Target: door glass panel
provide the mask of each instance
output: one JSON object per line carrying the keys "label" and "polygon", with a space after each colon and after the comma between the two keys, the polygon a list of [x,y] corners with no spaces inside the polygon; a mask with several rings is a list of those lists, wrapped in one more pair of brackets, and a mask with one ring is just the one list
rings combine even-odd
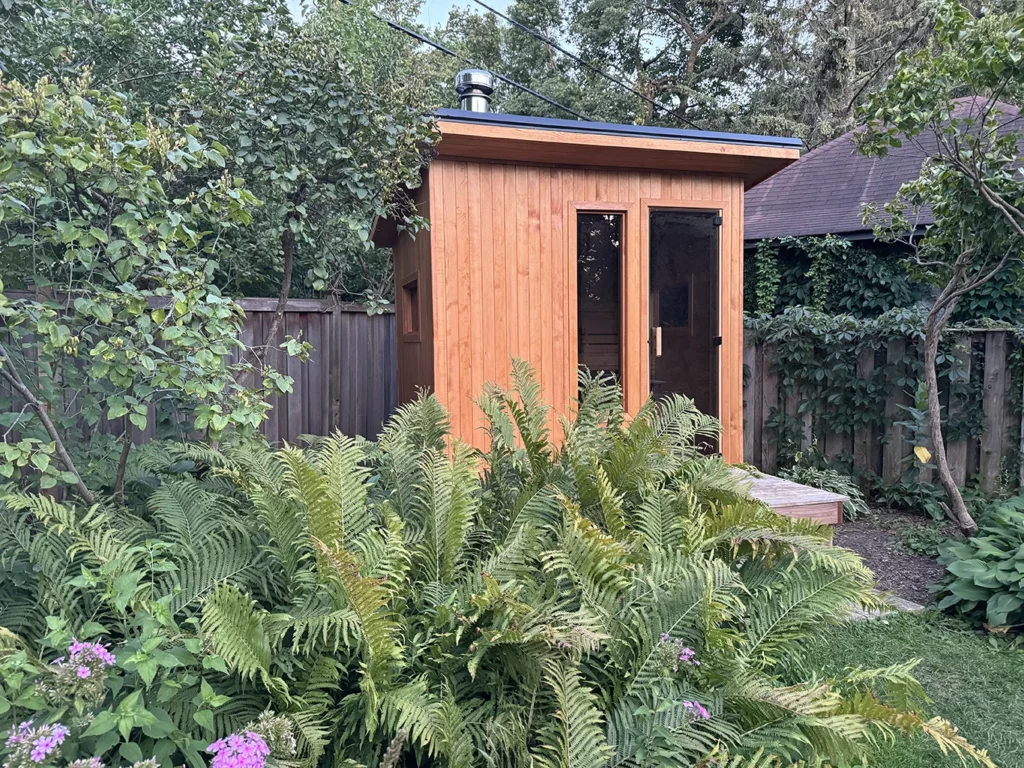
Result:
{"label": "door glass panel", "polygon": [[593,372],[604,372],[612,374],[618,379],[621,371],[621,277],[623,214],[579,213],[577,217],[577,287],[578,357],[579,365]]}
{"label": "door glass panel", "polygon": [[719,228],[715,223],[717,215],[712,212],[677,210],[655,210],[650,213],[649,232],[650,254],[651,392],[656,397],[677,393],[690,397],[703,413],[719,417],[718,372],[719,317],[718,296]]}

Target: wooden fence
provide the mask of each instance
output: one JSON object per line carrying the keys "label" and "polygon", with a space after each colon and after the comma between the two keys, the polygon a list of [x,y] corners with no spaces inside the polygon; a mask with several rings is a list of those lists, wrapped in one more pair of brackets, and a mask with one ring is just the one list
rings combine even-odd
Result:
{"label": "wooden fence", "polygon": [[[397,405],[395,317],[393,311],[371,316],[359,305],[340,304],[332,300],[292,299],[287,304],[279,339],[291,334],[311,343],[314,349],[306,363],[280,353],[272,354],[271,365],[294,379],[292,393],[270,398],[272,408],[261,429],[271,443],[296,442],[304,434],[326,435],[338,430],[346,434],[375,438]],[[237,301],[246,313],[241,339],[249,346],[260,346],[273,323],[277,299],[244,298]],[[134,430],[133,441],[142,444],[153,438],[157,428],[156,410],[152,408],[146,430]],[[95,428],[100,433],[122,434],[126,426],[126,418],[103,420]],[[66,392],[64,407],[68,414],[76,412],[77,392]],[[0,398],[10,398],[13,394],[0,383]],[[29,295],[10,292],[8,298]],[[17,439],[17,434],[9,433],[6,439]]]}
{"label": "wooden fence", "polygon": [[[838,434],[823,434],[816,426],[810,413],[801,412],[800,407],[804,399],[800,392],[780,395],[779,372],[770,365],[776,351],[773,343],[749,345],[745,348],[744,425],[744,460],[768,473],[778,467],[778,430],[769,425],[770,420],[777,423],[780,410],[789,419],[801,422],[800,448],[806,450],[815,439],[820,450],[830,457],[847,456],[854,469],[874,472],[887,483],[896,483],[912,464],[913,446],[907,442],[907,428],[896,423],[907,420],[907,412],[899,406],[913,405],[913,392],[896,388],[885,401],[882,425]],[[970,476],[980,475],[983,489],[993,490],[998,486],[1003,472],[1010,469],[1024,488],[1024,468],[1019,460],[1024,451],[1024,423],[1013,415],[1013,388],[1009,358],[1013,343],[1013,334],[1004,330],[971,333],[969,351],[960,353],[959,365],[970,381],[982,382],[981,404],[984,427],[980,437],[947,442],[947,457],[955,479],[962,486]],[[857,378],[868,379],[884,360],[903,360],[908,349],[907,340],[890,340],[882,356],[869,349],[861,352],[856,362]],[[954,414],[978,405],[961,402],[946,389],[941,396],[945,414]],[[919,478],[926,483],[932,481],[932,470],[924,467]],[[1012,469],[1004,464],[1016,462]]]}
{"label": "wooden fence", "polygon": [[[371,316],[359,305],[339,304],[329,299],[293,299],[288,302],[282,326],[283,334],[300,337],[315,349],[307,363],[280,355],[274,366],[294,379],[293,393],[270,398],[272,409],[261,429],[270,442],[295,441],[303,434],[326,435],[338,429],[345,434],[375,438],[397,405],[395,316],[393,312]],[[249,346],[260,346],[273,323],[277,299],[244,298],[237,301],[247,314],[241,340]]]}

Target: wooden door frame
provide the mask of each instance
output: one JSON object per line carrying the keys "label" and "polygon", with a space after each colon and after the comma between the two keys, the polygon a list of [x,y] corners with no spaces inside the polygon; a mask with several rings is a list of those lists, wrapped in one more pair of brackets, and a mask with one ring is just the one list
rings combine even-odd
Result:
{"label": "wooden door frame", "polygon": [[[650,215],[652,211],[665,210],[715,214],[723,218],[723,227],[726,211],[722,204],[717,201],[691,201],[663,198],[642,198],[639,205],[641,262],[642,272],[640,283],[643,287],[641,293],[642,315],[645,322],[644,347],[646,353],[643,357],[641,367],[642,404],[650,393],[649,315],[650,279],[650,262],[649,241]],[[718,235],[718,246],[715,258],[715,289],[717,296],[717,315],[715,319],[716,331],[713,336],[722,336],[722,316],[724,304],[722,272],[723,268],[723,237],[720,225]],[[716,403],[719,413],[717,417],[723,424],[726,407],[734,407],[734,404],[726,402],[722,379],[723,367],[723,351],[721,345],[716,355],[717,369],[715,376],[717,388]]]}
{"label": "wooden door frame", "polygon": [[569,200],[567,204],[566,232],[569,281],[569,365],[571,380],[571,391],[575,397],[575,384],[579,366],[578,351],[579,344],[577,262],[577,218],[579,214],[619,214],[623,216],[623,222],[620,276],[620,375],[626,410],[634,415],[647,397],[637,400],[638,389],[642,389],[642,378],[636,365],[638,352],[646,353],[646,346],[638,351],[635,342],[635,319],[629,305],[631,282],[643,267],[640,263],[641,253],[639,245],[641,219],[637,214],[638,202],[581,201]]}

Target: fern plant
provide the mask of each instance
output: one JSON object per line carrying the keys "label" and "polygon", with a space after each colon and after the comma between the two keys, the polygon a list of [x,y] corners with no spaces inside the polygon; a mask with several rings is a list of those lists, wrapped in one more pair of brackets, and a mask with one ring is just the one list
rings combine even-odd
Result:
{"label": "fern plant", "polygon": [[[434,398],[425,396],[399,410],[375,444],[338,435],[278,451],[257,444],[223,449],[178,448],[164,463],[193,462],[186,477],[155,464],[137,491],[148,507],[134,512],[71,509],[36,497],[10,497],[4,510],[3,557],[27,565],[9,627],[33,647],[49,612],[75,630],[96,617],[110,635],[133,640],[129,615],[161,609],[174,634],[201,650],[201,677],[221,701],[207,731],[218,736],[268,706],[293,718],[299,737],[298,761],[351,766],[646,766],[835,764],[854,763],[884,740],[904,732],[927,731],[944,746],[987,765],[991,763],[944,722],[924,718],[908,671],[853,673],[843,679],[791,682],[802,644],[827,624],[844,620],[853,604],[874,604],[870,574],[854,553],[830,546],[826,533],[811,523],[783,518],[748,497],[721,460],[701,454],[697,442],[716,434],[717,425],[681,396],[646,405],[630,418],[613,381],[584,374],[575,413],[561,425],[562,441],[552,440],[552,420],[530,367],[516,362],[511,391],[488,386],[478,401],[490,424],[490,447],[477,453],[449,438],[446,414]],[[167,710],[180,731],[205,737],[183,692]],[[141,575],[127,599],[112,586],[137,571]],[[76,581],[82,566],[98,574],[95,586]],[[144,689],[146,705],[161,694]]]}

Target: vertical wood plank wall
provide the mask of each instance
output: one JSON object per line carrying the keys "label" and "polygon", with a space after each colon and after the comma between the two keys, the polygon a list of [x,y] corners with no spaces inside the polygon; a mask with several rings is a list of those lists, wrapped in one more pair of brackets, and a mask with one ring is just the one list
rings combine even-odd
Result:
{"label": "vertical wood plank wall", "polygon": [[[397,375],[398,402],[407,402],[413,399],[420,388],[433,391],[434,385],[433,331],[433,277],[431,269],[431,231],[422,231],[414,237],[403,236],[400,247],[394,249],[395,298],[396,318],[396,360],[401,359]],[[419,332],[412,334],[403,332],[405,319],[414,309],[407,306],[404,286],[413,280],[417,283],[418,306],[417,321]],[[416,190],[415,201],[417,213],[429,219],[431,208],[426,191],[429,180],[425,176],[423,185]]]}
{"label": "vertical wood plank wall", "polygon": [[[430,246],[433,310],[433,389],[451,413],[453,434],[479,447],[485,446],[484,420],[474,402],[487,381],[507,387],[512,357],[527,359],[536,369],[545,399],[555,407],[551,427],[556,428],[555,414],[567,412],[576,389],[576,255],[570,251],[570,234],[575,232],[574,210],[628,207],[624,252],[624,288],[623,347],[627,409],[634,412],[647,397],[649,374],[648,339],[648,280],[643,203],[719,211],[723,217],[720,271],[721,309],[720,399],[724,431],[722,447],[726,460],[742,460],[742,257],[742,178],[721,175],[598,170],[485,163],[441,158],[431,164],[428,208],[433,212]],[[399,247],[396,274],[417,259],[406,244]],[[400,382],[403,399],[411,391]],[[400,378],[408,365],[403,357]]]}

